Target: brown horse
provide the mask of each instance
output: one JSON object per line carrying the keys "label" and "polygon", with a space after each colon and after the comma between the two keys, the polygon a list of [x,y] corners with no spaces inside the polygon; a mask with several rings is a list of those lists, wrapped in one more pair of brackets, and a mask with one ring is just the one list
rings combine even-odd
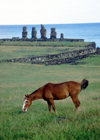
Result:
{"label": "brown horse", "polygon": [[56,110],[54,102],[54,100],[57,100],[64,99],[70,96],[71,97],[76,109],[80,106],[80,102],[78,98],[78,95],[82,89],[85,89],[88,85],[88,80],[84,79],[83,78],[82,82],[79,83],[74,81],[70,81],[56,84],[50,83],[48,83],[35,91],[32,93],[28,95],[25,95],[24,101],[22,109],[25,112],[27,112],[28,109],[32,103],[32,101],[39,99],[45,99],[43,100],[47,101],[48,107],[51,114],[51,107],[52,105],[54,112],[55,110],[55,114],[57,113]]}

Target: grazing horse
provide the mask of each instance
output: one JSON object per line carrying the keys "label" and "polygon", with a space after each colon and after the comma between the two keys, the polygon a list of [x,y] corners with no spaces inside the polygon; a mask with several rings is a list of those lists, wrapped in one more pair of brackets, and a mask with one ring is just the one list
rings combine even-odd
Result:
{"label": "grazing horse", "polygon": [[80,106],[80,102],[78,98],[78,95],[82,89],[85,89],[88,85],[88,80],[84,79],[79,83],[74,81],[69,81],[61,83],[56,84],[52,83],[48,83],[38,89],[32,93],[28,95],[25,95],[24,101],[22,109],[25,112],[27,112],[28,109],[32,103],[32,101],[39,99],[45,99],[43,100],[47,101],[48,106],[50,114],[51,112],[51,106],[52,106],[55,113],[55,114],[57,113],[56,110],[54,102],[54,100],[57,100],[64,99],[70,96],[71,97],[76,109]]}

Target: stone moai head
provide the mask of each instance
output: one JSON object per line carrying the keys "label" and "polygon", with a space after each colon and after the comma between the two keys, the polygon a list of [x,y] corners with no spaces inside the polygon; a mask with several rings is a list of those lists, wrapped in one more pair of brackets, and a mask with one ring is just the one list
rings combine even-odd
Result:
{"label": "stone moai head", "polygon": [[40,31],[41,35],[41,39],[46,39],[46,32],[47,32],[44,26],[41,24],[41,30]]}
{"label": "stone moai head", "polygon": [[27,27],[25,26],[24,25],[22,35],[22,39],[27,39]]}
{"label": "stone moai head", "polygon": [[64,39],[64,34],[62,32],[60,35],[60,39]]}
{"label": "stone moai head", "polygon": [[23,32],[26,32],[27,28],[25,25],[23,28]]}
{"label": "stone moai head", "polygon": [[37,32],[35,27],[32,27],[32,39],[37,39]]}
{"label": "stone moai head", "polygon": [[56,39],[56,38],[57,32],[56,34],[55,28],[51,28],[50,40],[51,39]]}

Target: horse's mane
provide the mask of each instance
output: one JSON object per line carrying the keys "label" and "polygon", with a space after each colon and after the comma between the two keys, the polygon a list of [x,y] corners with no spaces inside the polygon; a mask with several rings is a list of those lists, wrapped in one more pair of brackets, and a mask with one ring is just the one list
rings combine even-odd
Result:
{"label": "horse's mane", "polygon": [[41,89],[41,87],[37,89],[30,94],[26,94],[25,97],[26,98],[30,97],[30,95],[32,95],[36,93],[37,92],[39,92],[37,91]]}
{"label": "horse's mane", "polygon": [[38,91],[39,90],[41,89],[39,87],[38,89],[31,93],[30,95],[31,95]]}

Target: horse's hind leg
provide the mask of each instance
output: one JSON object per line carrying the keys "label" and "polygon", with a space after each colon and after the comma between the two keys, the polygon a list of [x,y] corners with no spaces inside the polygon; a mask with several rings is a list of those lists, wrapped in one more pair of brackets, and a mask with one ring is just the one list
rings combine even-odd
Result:
{"label": "horse's hind leg", "polygon": [[80,101],[79,101],[78,97],[72,97],[72,99],[76,109],[77,110],[80,105]]}
{"label": "horse's hind leg", "polygon": [[51,104],[56,115],[57,115],[57,112],[55,107],[54,100],[53,99],[49,99],[49,103]]}

